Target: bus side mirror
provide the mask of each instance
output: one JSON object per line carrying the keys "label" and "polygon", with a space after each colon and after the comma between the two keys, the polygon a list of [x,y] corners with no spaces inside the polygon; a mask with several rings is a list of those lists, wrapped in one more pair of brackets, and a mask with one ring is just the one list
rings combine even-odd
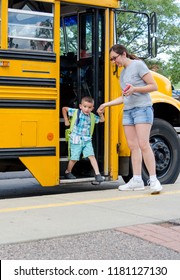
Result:
{"label": "bus side mirror", "polygon": [[156,57],[157,55],[157,17],[155,12],[152,12],[150,15],[150,24],[151,26],[150,31],[151,29],[150,38],[150,53],[152,58]]}

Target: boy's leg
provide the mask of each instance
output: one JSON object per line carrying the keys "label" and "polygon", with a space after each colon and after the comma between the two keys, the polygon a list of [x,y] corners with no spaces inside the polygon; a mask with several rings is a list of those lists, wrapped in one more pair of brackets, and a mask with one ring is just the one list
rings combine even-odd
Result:
{"label": "boy's leg", "polygon": [[71,158],[69,162],[68,163],[67,170],[66,168],[65,174],[65,178],[68,179],[76,179],[76,178],[71,172],[75,164],[79,159],[81,153],[81,149],[82,149],[81,145],[77,144],[75,144],[71,143],[70,147],[71,151]]}
{"label": "boy's leg", "polygon": [[83,148],[83,152],[82,150],[84,158],[87,158],[88,157],[94,170],[95,174],[99,174],[100,172],[99,173],[99,168],[97,162],[97,161],[94,155],[94,150],[92,145],[92,141],[88,141],[84,142]]}
{"label": "boy's leg", "polygon": [[65,173],[70,173],[72,170],[74,166],[77,161],[78,160],[74,161],[76,160],[70,160],[68,163],[67,169],[66,169]]}
{"label": "boy's leg", "polygon": [[103,182],[104,180],[104,179],[100,174],[100,173],[97,161],[94,155],[94,149],[93,151],[92,141],[88,141],[86,142],[85,143],[85,144],[83,148],[83,155],[84,157],[88,157],[94,170],[95,174],[95,178],[97,182]]}
{"label": "boy's leg", "polygon": [[105,181],[104,180],[104,179],[101,175],[99,171],[99,169],[96,158],[94,157],[96,156],[90,156],[88,157],[94,170],[95,174],[95,180],[100,183],[101,182]]}
{"label": "boy's leg", "polygon": [[96,175],[99,174],[100,174],[99,169],[97,162],[97,161],[94,155],[88,157],[90,161]]}
{"label": "boy's leg", "polygon": [[65,174],[65,178],[68,179],[76,179],[76,178],[71,172],[74,166],[77,161],[71,160],[68,162],[67,170],[66,168]]}

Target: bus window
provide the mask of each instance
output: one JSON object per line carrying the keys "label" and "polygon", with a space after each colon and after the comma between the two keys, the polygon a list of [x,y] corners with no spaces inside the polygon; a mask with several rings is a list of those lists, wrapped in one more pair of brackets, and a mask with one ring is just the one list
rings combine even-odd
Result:
{"label": "bus window", "polygon": [[45,8],[40,10],[39,6],[40,2],[28,1],[19,1],[19,5],[12,5],[11,2],[13,1],[9,1],[8,18],[8,48],[22,49],[40,51],[48,51],[53,52],[53,23],[52,4],[48,3],[47,2],[45,6],[41,6]]}
{"label": "bus window", "polygon": [[77,55],[77,48],[78,36],[77,21],[77,17],[76,15],[74,16],[66,17],[62,17],[61,20],[61,39],[63,39],[63,41],[61,41],[61,55],[69,53],[74,53],[74,55]]}

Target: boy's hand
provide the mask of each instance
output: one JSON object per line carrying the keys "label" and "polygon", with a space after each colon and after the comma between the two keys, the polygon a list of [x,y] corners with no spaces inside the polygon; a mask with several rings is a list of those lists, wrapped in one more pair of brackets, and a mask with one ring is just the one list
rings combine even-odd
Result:
{"label": "boy's hand", "polygon": [[64,121],[65,125],[66,126],[70,126],[70,123],[68,119],[67,119]]}
{"label": "boy's hand", "polygon": [[104,112],[105,107],[104,104],[101,104],[97,110],[98,115],[99,114],[103,114]]}

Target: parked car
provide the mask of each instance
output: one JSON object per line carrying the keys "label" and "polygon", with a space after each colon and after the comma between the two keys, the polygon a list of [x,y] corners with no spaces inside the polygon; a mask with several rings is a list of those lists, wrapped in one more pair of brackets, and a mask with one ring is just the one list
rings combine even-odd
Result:
{"label": "parked car", "polygon": [[172,96],[176,99],[180,101],[180,89],[173,89],[172,92]]}

